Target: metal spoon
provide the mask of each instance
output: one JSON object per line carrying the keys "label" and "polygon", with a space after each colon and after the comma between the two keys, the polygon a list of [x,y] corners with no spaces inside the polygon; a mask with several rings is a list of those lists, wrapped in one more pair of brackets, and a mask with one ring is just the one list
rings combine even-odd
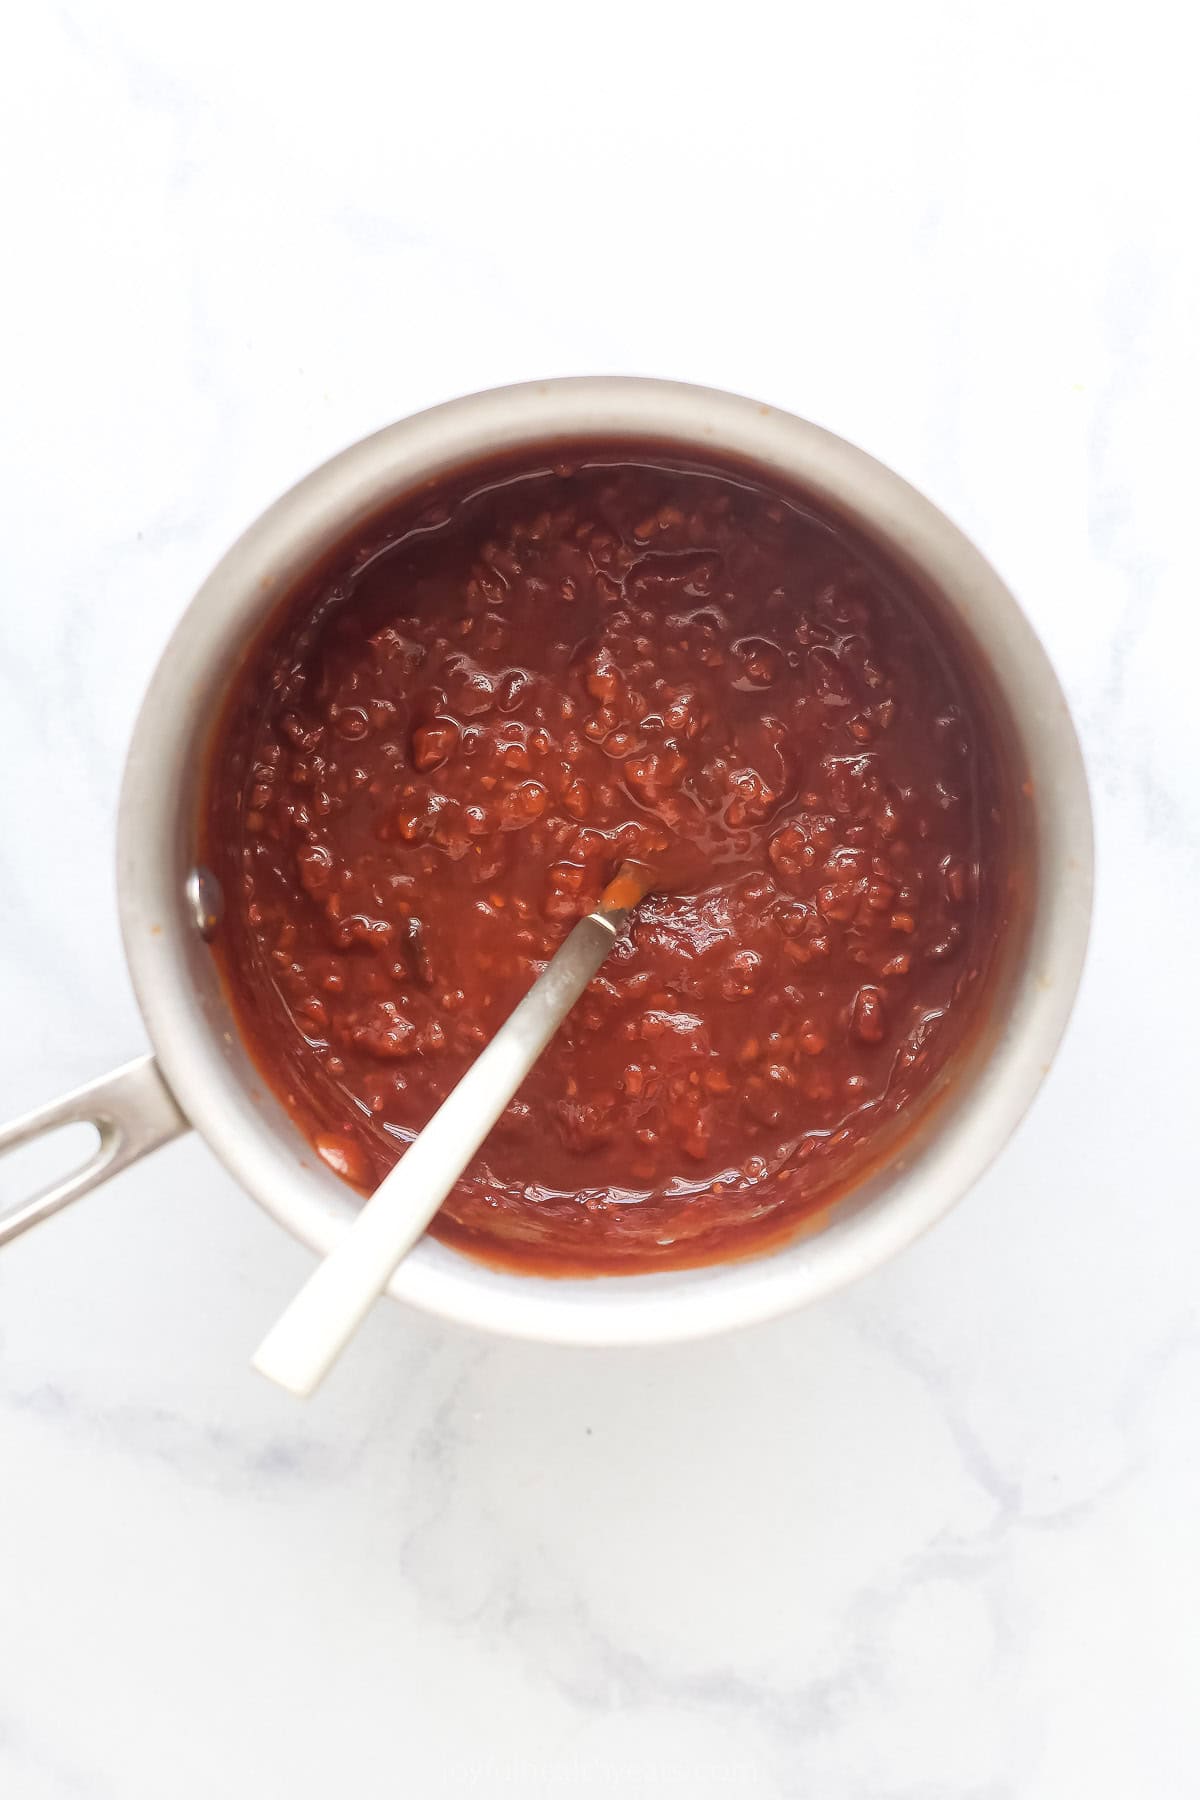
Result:
{"label": "metal spoon", "polygon": [[597,908],[579,921],[529,991],[364,1206],[348,1231],[315,1271],[262,1342],[252,1361],[256,1369],[300,1397],[312,1393],[385,1287],[397,1265],[417,1241],[625,927],[632,911],[654,884],[650,870],[627,862],[607,887]]}

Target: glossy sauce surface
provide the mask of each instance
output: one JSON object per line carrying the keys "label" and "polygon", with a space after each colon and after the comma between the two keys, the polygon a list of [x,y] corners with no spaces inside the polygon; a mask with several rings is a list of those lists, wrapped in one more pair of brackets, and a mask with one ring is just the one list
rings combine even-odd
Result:
{"label": "glossy sauce surface", "polygon": [[998,775],[969,674],[940,644],[915,595],[797,501],[738,471],[687,467],[669,453],[600,446],[475,473],[380,522],[288,610],[242,672],[213,755],[207,851],[227,891],[219,951],[240,1026],[261,1068],[330,1166],[362,1188],[379,1181],[627,856],[656,861],[662,879],[434,1222],[436,1235],[491,1259],[537,1270],[598,1271],[681,1265],[745,1251],[799,1222],[852,1180],[969,1030],[1000,917]]}

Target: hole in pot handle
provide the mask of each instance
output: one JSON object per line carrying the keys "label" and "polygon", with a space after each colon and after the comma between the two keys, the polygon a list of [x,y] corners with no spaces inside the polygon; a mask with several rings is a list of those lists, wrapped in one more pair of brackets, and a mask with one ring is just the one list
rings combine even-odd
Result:
{"label": "hole in pot handle", "polygon": [[82,1167],[28,1199],[0,1209],[0,1246],[11,1240],[188,1128],[188,1123],[171,1094],[152,1055],[147,1055],[0,1128],[0,1154],[73,1122],[90,1122],[96,1127],[100,1140],[94,1153]]}

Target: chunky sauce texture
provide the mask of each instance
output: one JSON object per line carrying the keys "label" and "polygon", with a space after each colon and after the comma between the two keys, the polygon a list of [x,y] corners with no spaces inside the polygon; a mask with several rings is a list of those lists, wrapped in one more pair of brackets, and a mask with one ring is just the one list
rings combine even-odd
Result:
{"label": "chunky sauce texture", "polygon": [[433,1225],[438,1238],[496,1261],[543,1272],[624,1271],[701,1262],[752,1250],[790,1230],[850,1183],[911,1112],[968,1031],[999,928],[999,822],[996,762],[969,671],[940,643],[919,599],[845,537],[745,471],[695,468],[669,452],[598,445],[474,472],[380,521],[292,603],[243,669],[213,752],[207,850],[227,893],[219,953],[240,1027],[260,1068],[330,1167],[361,1188],[381,1180],[626,857],[655,861],[662,877]]}

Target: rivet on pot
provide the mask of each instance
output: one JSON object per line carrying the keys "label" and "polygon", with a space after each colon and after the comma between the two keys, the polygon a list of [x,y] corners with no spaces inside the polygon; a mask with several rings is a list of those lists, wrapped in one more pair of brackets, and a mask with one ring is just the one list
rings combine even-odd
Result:
{"label": "rivet on pot", "polygon": [[189,912],[200,935],[207,941],[214,937],[220,925],[224,911],[224,897],[220,883],[212,872],[201,864],[189,871],[185,885],[186,898]]}

